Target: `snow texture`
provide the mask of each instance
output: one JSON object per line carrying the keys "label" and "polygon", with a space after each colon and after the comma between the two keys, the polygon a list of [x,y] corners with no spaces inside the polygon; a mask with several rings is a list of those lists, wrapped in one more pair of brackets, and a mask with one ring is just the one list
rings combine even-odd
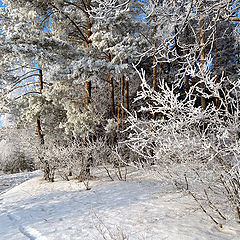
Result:
{"label": "snow texture", "polygon": [[240,228],[232,223],[220,230],[213,224],[209,220],[196,206],[194,201],[188,196],[172,191],[170,187],[166,188],[163,183],[157,181],[154,175],[144,172],[139,175],[139,171],[132,171],[128,176],[128,181],[111,181],[101,176],[102,170],[95,173],[96,179],[90,181],[91,191],[86,191],[83,183],[76,180],[66,181],[57,178],[55,183],[44,182],[39,176],[21,183],[23,180],[40,174],[40,172],[29,174],[2,175],[0,178],[1,183],[8,183],[8,181],[21,184],[10,189],[0,195],[0,239],[9,240],[22,240],[26,239],[35,240],[94,240],[103,239],[103,235],[108,239],[122,239],[119,234],[124,233],[129,239],[174,240],[190,240],[194,239],[209,240],[238,240],[240,235]]}

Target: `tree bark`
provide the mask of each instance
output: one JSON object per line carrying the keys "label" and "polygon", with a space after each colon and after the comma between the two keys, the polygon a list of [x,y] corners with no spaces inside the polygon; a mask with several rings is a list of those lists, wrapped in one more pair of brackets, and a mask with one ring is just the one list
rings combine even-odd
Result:
{"label": "tree bark", "polygon": [[117,128],[118,130],[120,126],[121,112],[121,81],[119,81],[118,97],[118,106],[117,121]]}
{"label": "tree bark", "polygon": [[[36,130],[38,134],[38,136],[40,140],[41,144],[44,144],[44,137],[42,133],[41,125],[40,116],[38,116],[36,122]],[[43,74],[41,69],[39,69],[39,94],[42,94],[43,86]]]}
{"label": "tree bark", "polygon": [[[185,89],[186,93],[189,92],[190,87],[189,82],[189,74],[188,76],[185,72]],[[189,42],[189,28],[187,24],[185,28],[185,32],[186,46]],[[188,48],[187,47],[189,46],[187,46],[185,52],[186,57],[187,59],[187,55],[189,52]]]}
{"label": "tree bark", "polygon": [[85,107],[87,108],[88,105],[91,101],[91,81],[86,81],[85,84],[85,99],[84,97],[85,101],[84,100],[85,103]]}
{"label": "tree bark", "polygon": [[[85,106],[87,109],[88,104],[91,102],[91,81],[86,81],[85,84]],[[89,39],[92,33],[91,30],[92,25],[90,21],[88,14],[86,17],[87,26],[87,30],[86,45],[86,50],[90,49],[89,48],[89,44],[92,42]],[[89,2],[88,0],[86,6],[88,10],[91,10],[90,0]]]}
{"label": "tree bark", "polygon": [[[86,79],[85,86],[85,106],[86,110],[91,101],[91,81],[87,81]],[[90,49],[89,48],[89,44],[91,43],[90,39],[89,39],[92,33],[91,31],[92,25],[89,18],[89,17],[88,13],[86,16],[87,28],[87,35],[86,50]],[[83,171],[85,171],[85,178],[87,178],[87,180],[90,176],[90,165],[91,167],[92,157],[90,156],[86,156],[86,162],[84,167],[83,165]],[[87,10],[91,10],[91,0],[88,0],[86,4],[86,6]],[[84,137],[83,142],[83,143],[86,147],[87,145],[86,140]]]}
{"label": "tree bark", "polygon": [[115,116],[115,107],[114,92],[114,84],[113,79],[110,75],[109,77],[110,87],[110,93],[111,97],[110,95],[111,101],[111,118],[114,118]]}
{"label": "tree bark", "polygon": [[[48,163],[47,160],[42,159],[44,163],[44,180],[53,182],[54,180],[54,170],[52,170],[52,174]],[[42,134],[41,123],[40,116],[38,116],[36,122],[36,130],[38,134],[39,140],[40,138],[40,144],[43,145],[44,145],[44,135]],[[43,86],[43,74],[41,69],[39,69],[39,94],[42,94]],[[51,175],[53,176],[50,176]]]}
{"label": "tree bark", "polygon": [[[200,6],[200,48],[201,46],[200,55],[201,67],[201,71],[203,72],[205,60],[205,56],[204,41],[204,20],[202,15],[203,7],[204,6]],[[201,98],[201,106],[204,111],[206,108],[206,100],[202,95]],[[205,84],[203,83],[202,82],[201,87],[203,92],[204,92]]]}
{"label": "tree bark", "polygon": [[[126,110],[130,111],[129,110],[129,81],[125,79],[125,106]],[[125,60],[126,65],[128,62],[128,60]]]}
{"label": "tree bark", "polygon": [[[125,87],[125,78],[123,72],[121,75],[121,119],[123,123],[124,118],[124,114],[125,116],[123,107],[124,105],[124,97],[125,89],[124,91]],[[121,61],[121,64],[123,64],[123,61]]]}
{"label": "tree bark", "polygon": [[[109,76],[110,90],[110,97],[111,105],[110,118],[114,118],[115,116],[115,101],[114,96],[115,98],[114,93],[114,82],[112,77],[109,72]],[[111,55],[109,52],[108,57],[108,61],[111,62],[112,58],[111,60]]]}
{"label": "tree bark", "polygon": [[[156,58],[157,57],[153,56],[153,88],[156,92],[157,90],[157,67]],[[156,113],[153,113],[152,116],[153,119],[156,119]],[[152,103],[152,106],[155,107],[155,105],[156,104]],[[156,46],[156,42],[154,45]]]}
{"label": "tree bark", "polygon": [[[217,70],[218,66],[218,52],[217,39],[215,43],[216,53],[216,63],[215,67]],[[215,97],[215,105],[217,109],[220,107],[220,99],[217,97]],[[216,84],[219,83],[219,77],[217,74],[216,79]]]}

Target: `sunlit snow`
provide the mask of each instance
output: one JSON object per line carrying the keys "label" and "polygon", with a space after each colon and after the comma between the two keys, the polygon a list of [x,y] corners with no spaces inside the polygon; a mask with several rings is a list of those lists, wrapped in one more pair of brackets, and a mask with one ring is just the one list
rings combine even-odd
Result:
{"label": "sunlit snow", "polygon": [[[11,184],[21,183],[0,195],[0,239],[9,240],[35,239],[36,240],[73,240],[77,239],[81,240],[106,239],[145,239],[158,240],[162,239],[175,240],[188,240],[192,239],[211,240],[235,240],[239,239],[240,233],[239,226],[225,226],[220,231],[198,208],[193,200],[188,196],[172,191],[170,187],[167,188],[152,175],[145,172],[133,171],[129,173],[127,181],[112,181],[103,175],[103,171],[99,170],[95,173],[96,178],[90,181],[91,190],[87,191],[84,184],[76,180],[66,181],[58,179],[53,183],[46,182],[41,179],[39,171],[31,174],[24,173],[12,175],[4,175],[0,176],[0,183],[11,186]],[[22,183],[21,182],[29,178],[33,178]]]}

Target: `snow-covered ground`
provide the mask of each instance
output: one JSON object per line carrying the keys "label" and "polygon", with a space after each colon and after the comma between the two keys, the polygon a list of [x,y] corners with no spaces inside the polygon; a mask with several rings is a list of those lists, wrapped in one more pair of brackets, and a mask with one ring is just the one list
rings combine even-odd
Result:
{"label": "snow-covered ground", "polygon": [[6,174],[0,173],[0,194],[1,194],[6,191],[13,187],[22,183],[30,179],[39,176],[43,176],[42,171],[38,170],[40,171],[28,172],[26,172],[14,174]]}
{"label": "snow-covered ground", "polygon": [[[85,190],[84,184],[76,180],[72,180],[68,182],[58,179],[53,183],[49,183],[41,180],[40,172],[29,174],[2,175],[0,179],[0,184],[4,182],[6,184],[10,181],[16,183],[21,183],[0,195],[0,240],[20,240],[24,239],[39,240],[93,240],[104,239],[159,240],[190,240],[194,239],[207,240],[240,240],[240,228],[237,224],[229,226],[224,226],[221,231],[198,209],[194,201],[188,196],[172,191],[169,187],[168,189],[152,175],[148,173],[133,171],[128,176],[128,181],[111,181],[107,178],[101,176],[96,173],[97,179],[90,181],[91,190]],[[26,181],[22,183],[23,180],[33,177],[38,176]],[[127,238],[122,238],[124,234]]]}

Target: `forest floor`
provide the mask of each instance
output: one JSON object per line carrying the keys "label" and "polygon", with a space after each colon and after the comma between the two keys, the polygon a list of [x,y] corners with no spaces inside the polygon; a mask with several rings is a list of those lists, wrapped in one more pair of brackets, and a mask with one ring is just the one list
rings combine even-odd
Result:
{"label": "forest floor", "polygon": [[0,240],[22,240],[26,239],[35,240],[99,240],[103,239],[110,240],[191,240],[195,239],[204,240],[240,240],[240,229],[239,224],[228,223],[220,230],[199,208],[191,197],[179,192],[159,181],[155,175],[149,172],[144,172],[133,170],[127,175],[127,181],[111,181],[108,177],[103,175],[103,171],[99,168],[94,174],[95,178],[88,183],[91,190],[86,190],[85,184],[73,179],[65,182],[58,177],[54,183],[45,182],[41,179],[42,175],[41,171],[0,176],[0,218]]}

